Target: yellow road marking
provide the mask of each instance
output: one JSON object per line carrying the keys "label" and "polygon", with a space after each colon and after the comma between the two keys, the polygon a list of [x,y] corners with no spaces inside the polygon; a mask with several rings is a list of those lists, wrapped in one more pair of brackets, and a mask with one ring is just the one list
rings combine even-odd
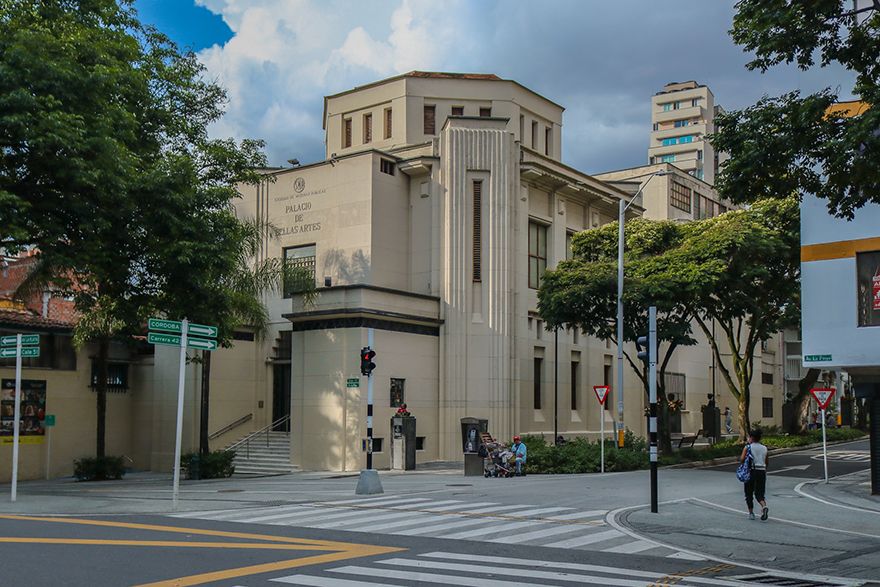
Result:
{"label": "yellow road marking", "polygon": [[289,537],[161,525],[84,519],[10,515],[0,515],[0,519],[73,524],[208,536],[263,541],[240,543],[96,539],[32,538],[0,537],[0,543],[61,544],[96,546],[128,546],[186,548],[209,548],[320,551],[337,551],[318,555],[210,572],[145,584],[137,587],[183,587],[293,568],[403,551],[407,549],[362,544]]}

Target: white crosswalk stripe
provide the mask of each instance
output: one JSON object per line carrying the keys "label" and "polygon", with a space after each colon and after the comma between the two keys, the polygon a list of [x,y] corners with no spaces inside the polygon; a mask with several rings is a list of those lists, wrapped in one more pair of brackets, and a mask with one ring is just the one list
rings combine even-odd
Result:
{"label": "white crosswalk stripe", "polygon": [[673,583],[688,587],[738,587],[745,584],[734,580],[696,575],[692,576],[659,569],[651,571],[599,565],[465,553],[454,553],[438,551],[411,557],[396,557],[377,560],[363,565],[349,565],[328,568],[318,573],[300,573],[272,578],[270,582],[311,587],[396,587],[400,583],[386,583],[382,580],[402,581],[406,584],[477,585],[489,587],[559,587],[572,584],[601,585],[620,587],[643,587],[648,585]]}
{"label": "white crosswalk stripe", "polygon": [[607,526],[604,521],[606,510],[579,510],[569,507],[528,504],[503,504],[495,502],[471,502],[455,499],[432,499],[427,497],[383,496],[372,498],[364,498],[228,511],[187,512],[173,515],[182,518],[196,518],[228,522],[261,524],[407,536],[418,536],[456,540],[472,540],[508,544],[525,544],[552,548],[602,550],[612,553],[635,554],[692,559],[697,558],[660,545],[630,537]]}

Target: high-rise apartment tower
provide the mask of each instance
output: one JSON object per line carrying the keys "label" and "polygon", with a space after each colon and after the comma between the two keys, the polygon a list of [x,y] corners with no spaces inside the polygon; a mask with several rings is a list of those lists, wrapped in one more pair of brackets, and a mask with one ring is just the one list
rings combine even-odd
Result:
{"label": "high-rise apartment tower", "polygon": [[722,109],[715,102],[714,96],[709,88],[694,81],[667,83],[663,89],[652,97],[652,128],[648,152],[650,164],[669,163],[708,183],[713,184],[718,171],[719,157],[705,137],[714,131],[714,118]]}

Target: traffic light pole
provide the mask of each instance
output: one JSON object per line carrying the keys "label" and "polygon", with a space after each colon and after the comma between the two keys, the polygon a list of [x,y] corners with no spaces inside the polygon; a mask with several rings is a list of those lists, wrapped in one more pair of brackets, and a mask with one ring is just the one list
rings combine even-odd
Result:
{"label": "traffic light pole", "polygon": [[[373,380],[371,374],[367,376],[368,381],[367,398],[367,446],[366,469],[369,470],[373,469],[372,457],[373,449]],[[368,347],[372,349],[374,342],[374,328],[368,328]]]}
{"label": "traffic light pole", "polygon": [[657,397],[657,368],[657,340],[656,307],[652,305],[649,309],[649,322],[648,375],[650,408],[649,431],[650,479],[651,503],[651,513],[658,513],[658,461]]}

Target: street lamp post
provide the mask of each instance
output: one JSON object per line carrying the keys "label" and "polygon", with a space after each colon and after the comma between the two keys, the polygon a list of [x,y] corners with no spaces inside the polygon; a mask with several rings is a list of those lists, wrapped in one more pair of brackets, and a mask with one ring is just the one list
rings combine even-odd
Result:
{"label": "street lamp post", "polygon": [[623,352],[623,305],[622,301],[624,276],[624,234],[625,212],[641,193],[653,177],[668,175],[668,171],[658,171],[651,174],[627,203],[622,198],[619,202],[618,251],[617,324],[617,365],[618,369],[617,386],[618,411],[617,432],[618,447],[623,447],[624,437],[624,387],[623,383],[624,379]]}

